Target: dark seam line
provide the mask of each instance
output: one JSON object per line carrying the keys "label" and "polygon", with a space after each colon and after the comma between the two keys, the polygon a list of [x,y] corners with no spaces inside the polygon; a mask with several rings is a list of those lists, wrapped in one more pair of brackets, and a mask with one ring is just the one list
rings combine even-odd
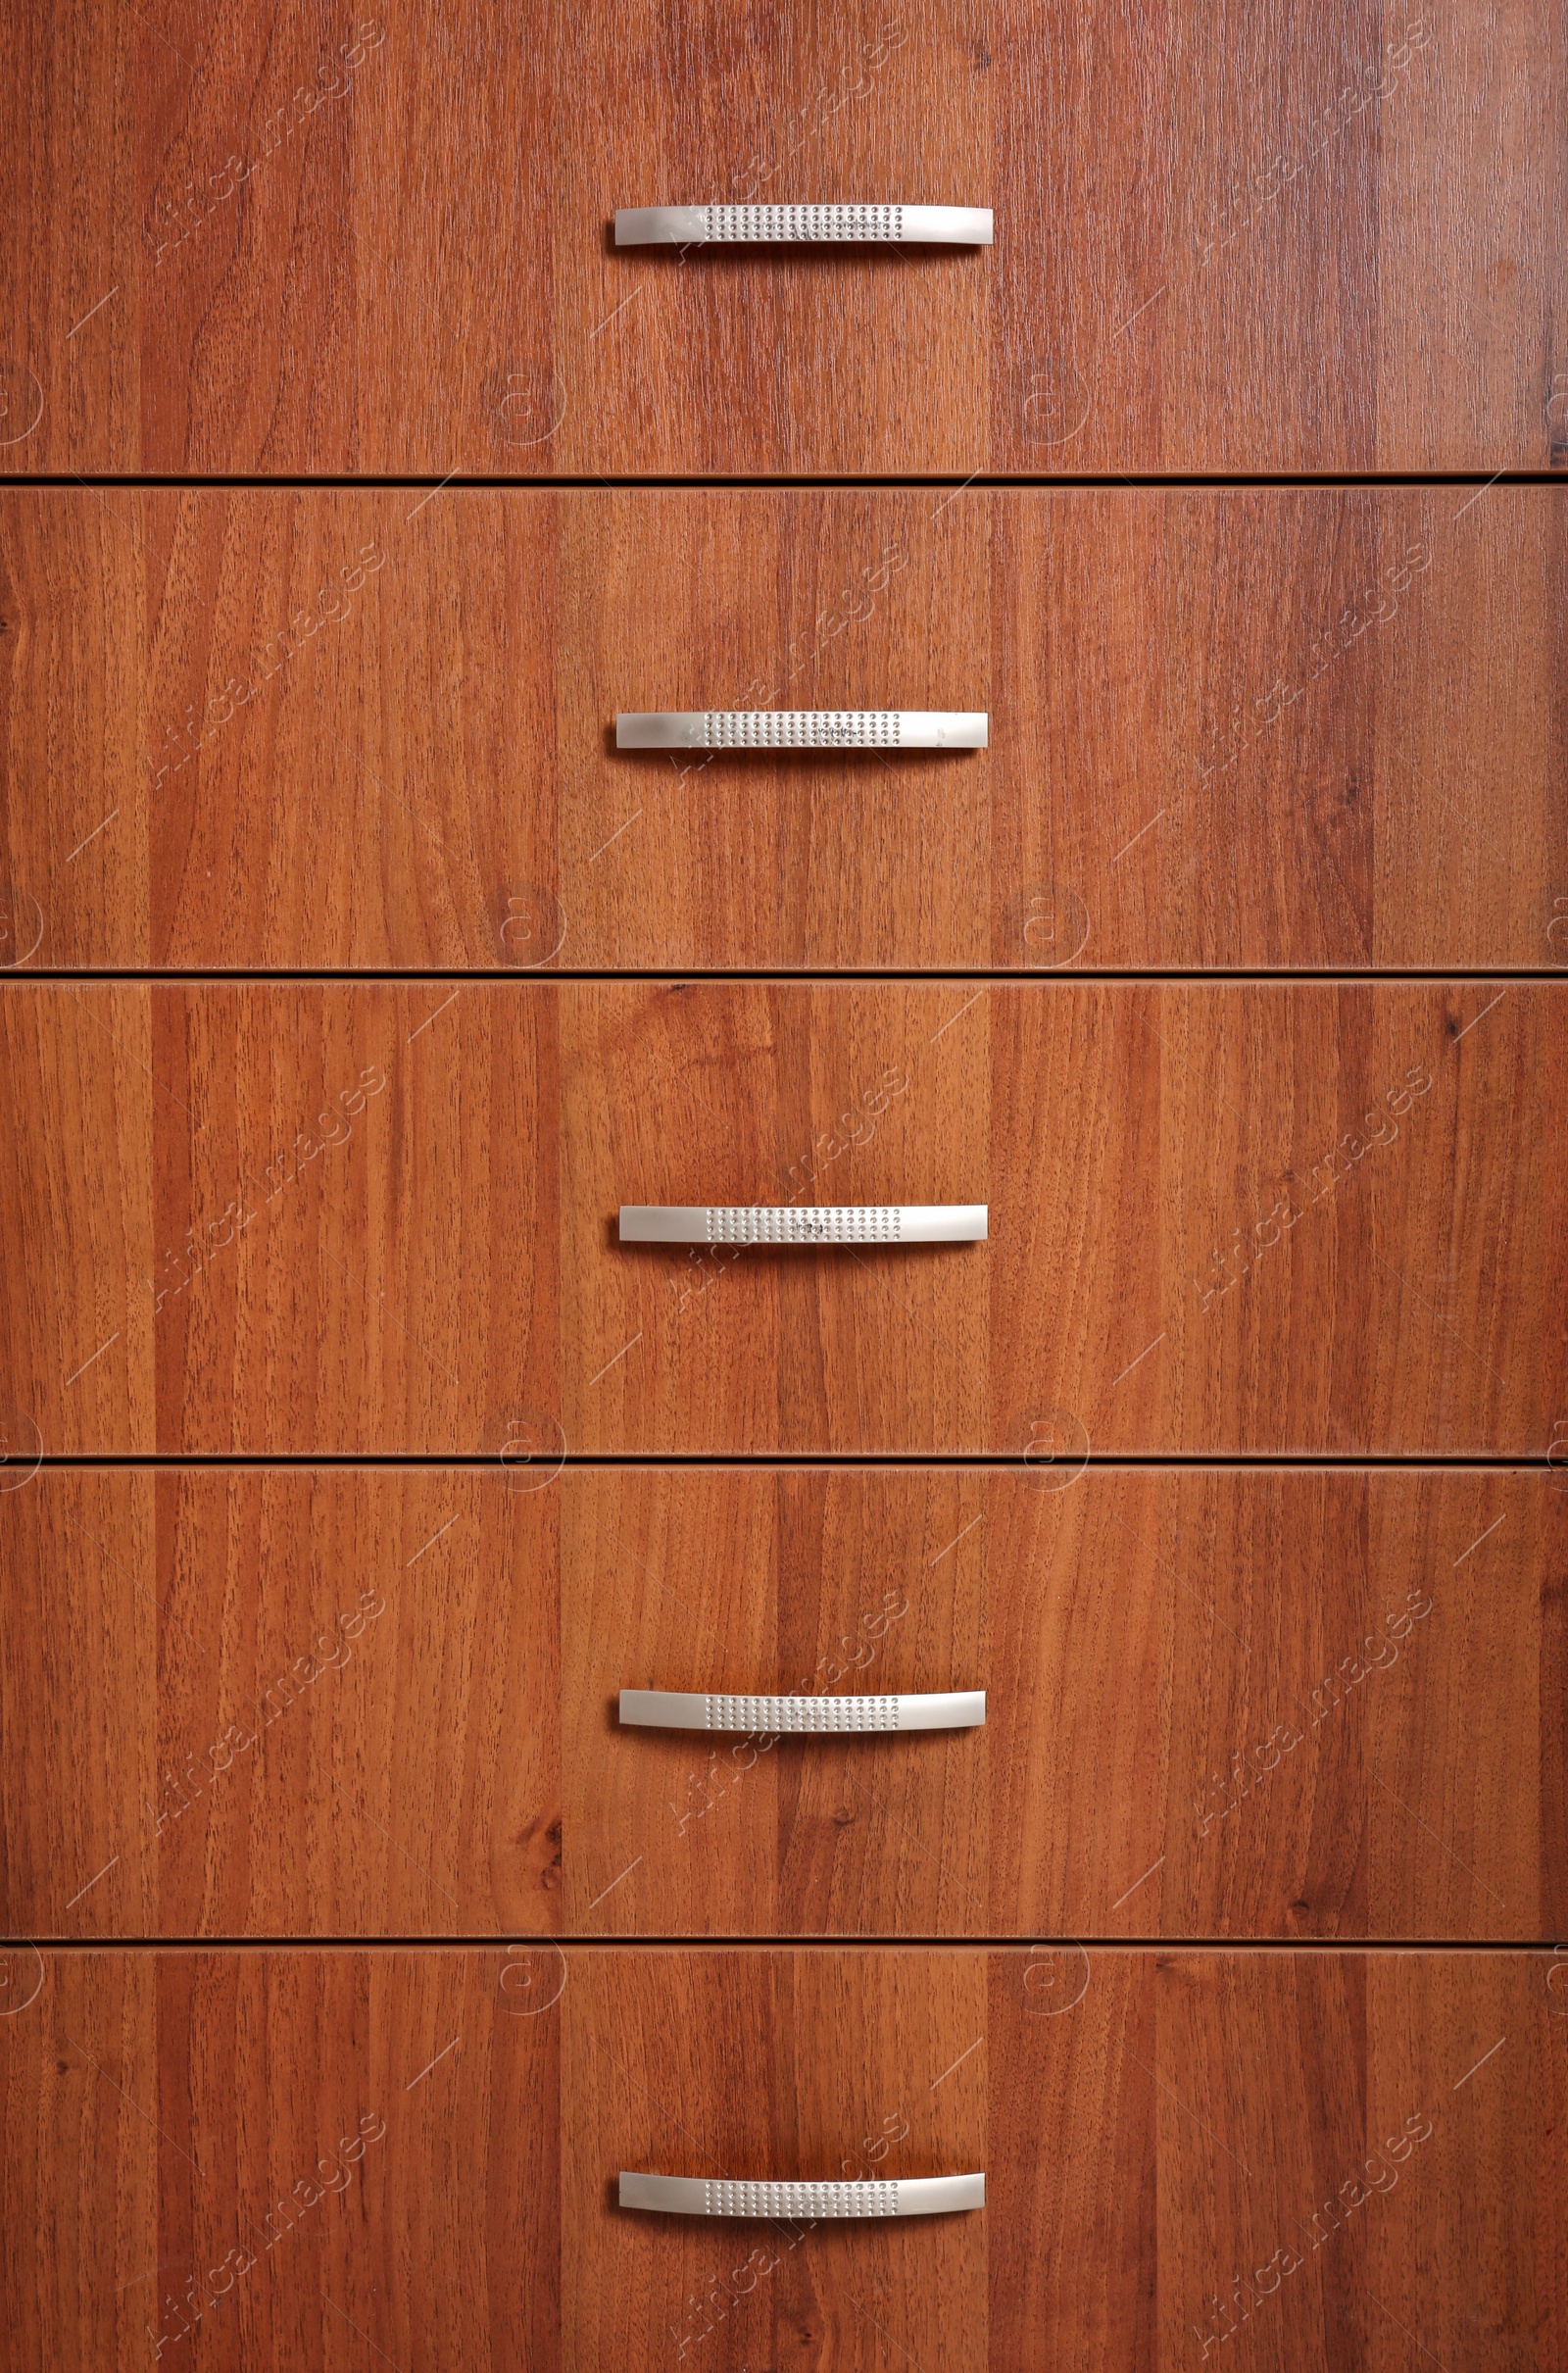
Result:
{"label": "dark seam line", "polygon": [[86,969],[22,966],[11,971],[0,987],[15,983],[130,985],[293,985],[396,982],[496,986],[541,981],[607,983],[643,981],[798,985],[881,982],[918,987],[951,982],[1015,989],[1084,981],[1138,984],[1184,983],[1383,985],[1546,983],[1568,979],[1568,965],[1361,969],[1269,969],[1152,967],[1092,967],[1072,965],[1051,970],[1021,967],[1008,970],[866,968],[548,967],[535,970],[503,967],[469,970],[398,968]]}
{"label": "dark seam line", "polygon": [[[531,1462],[472,1453],[50,1453],[24,1460],[0,1459],[0,1476],[9,1466],[58,1470],[281,1470],[322,1468],[350,1470],[464,1470],[512,1477],[527,1474],[531,1463],[554,1470],[845,1470],[977,1471],[1035,1476],[1050,1472],[1052,1463],[1004,1453],[581,1453]],[[1128,1452],[1092,1454],[1075,1469],[1127,1470],[1264,1471],[1516,1472],[1568,1477],[1568,1468],[1545,1453],[1495,1454],[1412,1452],[1405,1454]],[[1071,1483],[1039,1487],[1045,1492],[1066,1491]]]}
{"label": "dark seam line", "polygon": [[680,474],[672,473],[454,474],[446,477],[391,473],[270,475],[240,473],[170,474],[43,472],[0,476],[0,487],[172,490],[359,491],[429,489],[534,491],[652,489],[731,490],[814,489],[902,490],[955,486],[963,489],[1143,489],[1269,488],[1320,490],[1370,488],[1568,484],[1568,475],[1560,469],[1507,470],[1492,473],[1476,470],[1312,473],[1265,472],[1148,472],[1003,473],[865,473]]}
{"label": "dark seam line", "polygon": [[734,1936],[630,1934],[581,1937],[544,1932],[319,1936],[178,1936],[144,1938],[33,1936],[9,1939],[59,1953],[251,1952],[526,1950],[549,1946],[567,1952],[676,1950],[686,1952],[745,1950],[765,1953],[923,1950],[1027,1952],[1034,1948],[1072,1945],[1097,1951],[1208,1953],[1349,1954],[1429,1953],[1540,1954],[1551,1951],[1557,1940],[1362,1939],[1190,1938],[1152,1934],[1117,1936],[1020,1934],[1000,1936],[917,1937],[869,1933]]}

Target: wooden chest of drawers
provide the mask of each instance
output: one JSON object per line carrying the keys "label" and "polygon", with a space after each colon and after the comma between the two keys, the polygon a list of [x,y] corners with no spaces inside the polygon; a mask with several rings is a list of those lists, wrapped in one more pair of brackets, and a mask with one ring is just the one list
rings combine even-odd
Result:
{"label": "wooden chest of drawers", "polygon": [[[0,189],[0,2146],[5,2366],[630,2373],[1120,2373],[1224,2363],[1454,2373],[1568,2364],[1568,771],[1563,25],[1544,0],[1443,17],[960,6],[410,6],[374,21],[255,0],[107,8],[45,0],[8,24]],[[984,1207],[964,1242],[898,1241],[890,1212]],[[689,1208],[695,1241],[632,1241],[619,1211]],[[694,209],[700,231],[637,244],[620,209]]]}

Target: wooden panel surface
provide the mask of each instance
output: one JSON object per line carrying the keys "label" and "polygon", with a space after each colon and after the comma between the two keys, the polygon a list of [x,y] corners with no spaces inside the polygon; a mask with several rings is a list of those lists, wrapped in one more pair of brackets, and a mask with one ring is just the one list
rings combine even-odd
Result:
{"label": "wooden panel surface", "polygon": [[[1069,1491],[1041,1492],[1017,1472],[541,1470],[449,1471],[93,1472],[50,1467],[0,1497],[0,1708],[8,1764],[0,1846],[0,1926],[32,1937],[578,1934],[1540,1939],[1565,1925],[1564,1647],[1552,1593],[1568,1542],[1568,1499],[1540,1474],[1088,1470]],[[737,1739],[618,1728],[620,1687],[813,1693],[986,1688],[984,1730],[913,1737]]]}
{"label": "wooden panel surface", "polygon": [[1068,1944],[991,1957],[986,2052],[991,2107],[988,2200],[991,2364],[1120,2367],[1212,2362],[1218,2350],[1283,2372],[1331,2365],[1396,2373],[1431,2354],[1452,2373],[1496,2362],[1522,2368],[1560,2361],[1568,2342],[1554,2227],[1563,2217],[1565,2171],[1560,2136],[1568,2039],[1547,1956],[1404,1953],[1089,1953]]}
{"label": "wooden panel surface", "polygon": [[990,1614],[991,1932],[1126,1936],[1532,1938],[1556,1934],[1564,1913],[1562,1647],[1551,1577],[1562,1566],[1568,1500],[1543,1475],[1259,1471],[1090,1472],[1068,1491],[1041,1494],[1009,1475],[989,1480],[986,1583]]}
{"label": "wooden panel surface", "polygon": [[989,1933],[989,1739],[983,1729],[899,1737],[728,1737],[619,1727],[613,1704],[621,1686],[822,1695],[986,1688],[990,1671],[991,1587],[983,1547],[992,1479],[979,1473],[588,1472],[564,1475],[563,1593],[564,1919],[570,1931],[626,1935],[862,1934],[930,1936]]}
{"label": "wooden panel surface", "polygon": [[558,1999],[564,1970],[555,1950],[44,1954],[11,1949],[30,2001],[0,2028],[0,2081],[6,2089],[7,2363],[19,2366],[352,2367],[384,2358],[405,2367],[557,2365],[559,2051],[545,1998]]}
{"label": "wooden panel surface", "polygon": [[[1184,5],[1130,24],[1111,5],[859,7],[825,17],[801,0],[782,7],[535,7],[525,34],[488,0],[421,1],[375,22],[335,15],[318,0],[173,0],[157,14],[56,0],[32,13],[6,84],[5,217],[18,222],[0,279],[0,465],[22,471],[514,473],[1461,469],[1542,468],[1565,453],[1563,26],[1547,0],[1500,16],[1475,1],[1431,19],[1272,5],[1242,14]],[[610,226],[617,205],[742,200],[991,204],[998,233],[992,249],[617,250]]]}
{"label": "wooden panel surface", "polygon": [[564,2358],[575,2366],[697,2362],[835,2365],[865,2373],[889,2361],[889,2345],[910,2344],[928,2373],[984,2362],[987,2325],[986,2244],[994,2222],[988,2211],[933,2219],[745,2225],[631,2214],[612,2205],[607,2169],[786,2179],[930,2175],[987,2168],[986,1961],[980,1953],[653,1951],[574,1953],[564,2017],[563,2103],[571,2143],[564,2152],[563,2217]]}
{"label": "wooden panel surface", "polygon": [[[1568,2031],[1549,1954],[933,1949],[633,1951],[538,1946],[481,1951],[11,1953],[19,2007],[1,2021],[9,2363],[27,2368],[168,2362],[217,2368],[530,2366],[537,2373],[701,2363],[734,2373],[781,2363],[877,2373],[908,2358],[932,2373],[1030,2365],[1188,2366],[1230,2338],[1279,2373],[1329,2365],[1399,2373],[1426,2350],[1452,2373],[1557,2364],[1565,2348],[1560,2259]],[[911,2175],[984,2166],[986,2210],[928,2223],[733,2224],[638,2215],[613,2203],[619,2168],[733,2176]]]}
{"label": "wooden panel surface", "polygon": [[[1197,490],[14,490],[0,501],[0,882],[11,885],[6,963],[77,968],[667,968],[1544,967],[1567,963],[1568,507],[1554,487]],[[616,754],[612,720],[620,708],[987,707],[989,752],[884,757]]]}
{"label": "wooden panel surface", "polygon": [[68,0],[7,11],[7,71],[0,93],[0,210],[11,233],[0,245],[0,467],[7,474],[71,469],[133,470],[139,467],[141,381],[138,292],[143,267],[138,222],[139,24],[130,6],[88,8]]}
{"label": "wooden panel surface", "polygon": [[0,1499],[0,1531],[10,1588],[0,1626],[9,1782],[0,1863],[0,1922],[31,1935],[400,1935],[537,1931],[560,1921],[556,1498],[503,1472],[44,1471]]}
{"label": "wooden panel surface", "polygon": [[[563,1431],[581,1452],[1009,1452],[1063,1472],[1095,1451],[1544,1451],[1565,1388],[1553,1237],[1541,1218],[1559,1194],[1551,1154],[1564,1124],[1563,1035],[1550,987],[571,987],[563,993]],[[811,1256],[617,1247],[612,1213],[626,1203],[788,1203],[988,1202],[988,1245]]]}
{"label": "wooden panel surface", "polygon": [[[497,1009],[489,995],[432,989],[201,988],[188,997],[143,987],[56,989],[46,1014],[14,983],[0,1006],[5,1030],[4,1310],[9,1341],[28,1351],[6,1364],[3,1399],[51,1451],[63,1436],[129,1450],[154,1448],[153,1392],[167,1438],[266,1445],[503,1449],[522,1380],[555,1372],[555,1167],[537,1158],[536,1118],[554,1110],[553,1000]],[[212,1404],[215,1355],[225,1375],[223,1413]],[[129,1146],[168,1130],[168,1144],[149,1159]]]}
{"label": "wooden panel surface", "polygon": [[[1554,1933],[1564,1917],[1562,1674],[1550,1584],[1568,1546],[1568,1499],[1541,1476],[1089,1471],[1067,1492],[1039,1492],[1017,1474],[565,1475],[562,1483],[565,1924],[618,1935],[834,1933],[1534,1938]],[[988,1690],[985,1730],[906,1738],[736,1740],[617,1728],[612,1702],[620,1686],[735,1691]]]}
{"label": "wooden panel surface", "polygon": [[189,1105],[157,1084],[152,1068],[152,1013],[145,989],[96,985],[82,991],[59,988],[39,1006],[25,990],[0,1001],[0,1325],[12,1350],[0,1370],[0,1440],[5,1458],[24,1461],[61,1436],[85,1433],[126,1449],[149,1447],[153,1432],[154,1297],[129,1291],[131,1279],[154,1272],[156,1217],[150,1189],[157,1169],[155,1100],[170,1102],[189,1124]]}
{"label": "wooden panel surface", "polygon": [[[0,1398],[24,1445],[54,1453],[496,1455],[523,1426],[528,1454],[1007,1453],[1063,1474],[1094,1452],[1546,1454],[1568,1401],[1563,1329],[1568,1038],[1558,984],[857,986],[556,984],[29,986],[1,989]],[[715,1253],[616,1242],[619,1204],[988,1202],[990,1242],[960,1247]]]}
{"label": "wooden panel surface", "polygon": [[5,2109],[0,2231],[5,2276],[0,2321],[8,2365],[29,2369],[144,2367],[150,2353],[130,2285],[146,2282],[159,2260],[159,2132],[148,2108],[155,2095],[157,1967],[151,1955],[120,1952],[44,1955],[34,1945],[9,1936],[0,1948],[0,2096]]}

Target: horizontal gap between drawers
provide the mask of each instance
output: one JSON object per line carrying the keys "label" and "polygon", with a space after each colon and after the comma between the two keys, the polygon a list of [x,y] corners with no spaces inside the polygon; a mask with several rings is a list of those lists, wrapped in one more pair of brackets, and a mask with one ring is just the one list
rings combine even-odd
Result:
{"label": "horizontal gap between drawers", "polygon": [[[1286,1453],[1235,1454],[1166,1453],[1091,1454],[1081,1471],[1219,1471],[1277,1470],[1315,1471],[1483,1472],[1563,1474],[1563,1466],[1542,1454],[1478,1454],[1431,1455]],[[1041,1463],[993,1454],[828,1453],[566,1454],[557,1471],[674,1470],[926,1472],[930,1470],[1033,1475]],[[43,1455],[33,1471],[306,1469],[460,1471],[517,1473],[520,1462],[459,1453],[309,1453],[290,1454],[61,1453]]]}
{"label": "horizontal gap between drawers", "polygon": [[289,1953],[343,1951],[476,1951],[555,1946],[564,1953],[613,1951],[882,1953],[901,1951],[1028,1952],[1040,1946],[1078,1945],[1087,1950],[1171,1953],[1384,1955],[1442,1953],[1449,1955],[1550,1953],[1552,1941],[1422,1939],[1371,1940],[1168,1938],[1148,1934],[1119,1937],[1023,1935],[992,1937],[921,1937],[861,1935],[797,1937],[786,1935],[720,1937],[667,1935],[576,1937],[532,1932],[499,1933],[305,1937],[172,1936],[150,1938],[55,1938],[39,1935],[21,1940],[59,1953],[192,1952]]}
{"label": "horizontal gap between drawers", "polygon": [[295,985],[398,982],[490,986],[540,980],[581,983],[688,982],[788,985],[890,983],[914,988],[947,982],[1018,989],[1080,981],[1149,985],[1215,982],[1248,985],[1322,984],[1327,986],[1530,983],[1568,979],[1568,966],[1290,969],[1092,967],[1073,965],[1054,970],[954,968],[769,968],[547,967],[531,970],[498,967],[473,970],[412,968],[273,968],[219,969],[21,967],[0,976],[0,985],[26,981],[54,985]]}
{"label": "horizontal gap between drawers", "polygon": [[467,475],[341,474],[262,476],[253,474],[22,473],[0,477],[2,487],[167,490],[368,491],[408,489],[551,492],[601,489],[783,490],[792,489],[894,490],[935,488],[1135,490],[1228,488],[1336,489],[1512,485],[1560,485],[1568,483],[1564,470],[1504,470],[1493,473],[1476,471],[1292,473],[1045,473],[845,474],[703,475],[652,474]]}

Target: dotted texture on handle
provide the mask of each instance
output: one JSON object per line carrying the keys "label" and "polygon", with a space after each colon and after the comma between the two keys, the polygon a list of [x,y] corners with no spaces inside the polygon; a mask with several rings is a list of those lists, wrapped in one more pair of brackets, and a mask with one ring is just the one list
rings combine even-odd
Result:
{"label": "dotted texture on handle", "polygon": [[816,712],[765,711],[704,713],[702,747],[712,749],[747,748],[898,748],[901,742],[900,717],[898,712]]}
{"label": "dotted texture on handle", "polygon": [[815,1733],[852,1733],[898,1730],[899,1708],[897,1696],[818,1697],[710,1695],[706,1698],[706,1723],[710,1730],[734,1730],[763,1734]]}
{"label": "dotted texture on handle", "polygon": [[706,240],[717,242],[842,241],[895,241],[903,237],[903,205],[709,205],[703,208]]}
{"label": "dotted texture on handle", "polygon": [[718,1244],[885,1244],[901,1242],[902,1215],[899,1207],[832,1207],[812,1209],[794,1207],[707,1207],[707,1242]]}
{"label": "dotted texture on handle", "polygon": [[706,2183],[705,2213],[715,2215],[806,2219],[897,2215],[898,2209],[897,2182],[751,2182],[720,2180]]}

